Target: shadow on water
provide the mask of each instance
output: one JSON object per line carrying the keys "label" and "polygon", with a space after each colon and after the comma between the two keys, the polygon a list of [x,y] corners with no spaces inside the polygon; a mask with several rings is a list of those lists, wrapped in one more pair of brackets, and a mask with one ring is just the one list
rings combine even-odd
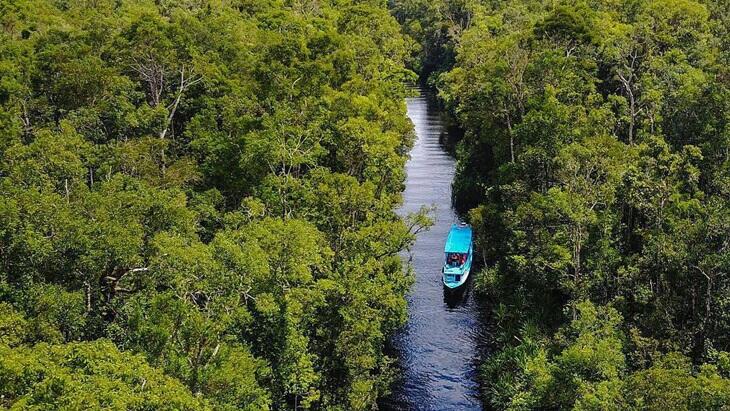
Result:
{"label": "shadow on water", "polygon": [[454,310],[466,306],[470,304],[469,298],[471,294],[472,283],[474,275],[471,275],[463,286],[456,289],[451,289],[445,286],[443,288],[443,301],[448,310]]}
{"label": "shadow on water", "polygon": [[435,206],[434,223],[430,230],[419,234],[406,260],[410,260],[415,273],[415,281],[408,296],[409,311],[407,324],[390,341],[389,354],[396,358],[400,369],[400,377],[392,386],[392,394],[379,403],[380,409],[389,410],[481,410],[477,380],[477,361],[489,336],[480,314],[481,310],[474,298],[473,285],[477,266],[465,285],[454,291],[444,287],[441,278],[444,242],[452,224],[461,221],[451,204],[451,185],[455,170],[455,162],[448,144],[461,137],[452,134],[439,110],[422,90],[418,95],[407,99],[408,115],[414,124],[417,138],[406,166],[407,178],[401,215],[417,211],[422,205]]}

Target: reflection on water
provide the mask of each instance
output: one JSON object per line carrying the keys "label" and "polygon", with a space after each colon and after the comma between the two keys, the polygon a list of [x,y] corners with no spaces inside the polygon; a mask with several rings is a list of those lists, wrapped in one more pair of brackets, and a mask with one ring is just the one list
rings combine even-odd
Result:
{"label": "reflection on water", "polygon": [[437,109],[431,105],[422,92],[419,96],[407,100],[408,114],[415,126],[417,140],[411,152],[411,157],[406,167],[407,177],[402,214],[415,212],[422,206],[435,205],[434,225],[429,231],[420,233],[410,254],[416,277],[409,298],[409,321],[392,341],[394,355],[398,358],[402,377],[394,384],[392,395],[381,403],[381,409],[392,410],[481,410],[481,405],[478,399],[475,363],[482,329],[472,294],[473,274],[461,288],[453,291],[445,288],[441,280],[444,242],[452,224],[460,220],[451,206],[451,185],[454,175],[455,161],[439,142],[447,132]]}
{"label": "reflection on water", "polygon": [[466,283],[463,286],[456,289],[451,289],[447,287],[443,286],[443,300],[445,305],[446,303],[447,308],[452,310],[457,308],[463,305],[466,305],[470,302],[469,299],[471,292],[471,284],[473,277],[471,274]]}

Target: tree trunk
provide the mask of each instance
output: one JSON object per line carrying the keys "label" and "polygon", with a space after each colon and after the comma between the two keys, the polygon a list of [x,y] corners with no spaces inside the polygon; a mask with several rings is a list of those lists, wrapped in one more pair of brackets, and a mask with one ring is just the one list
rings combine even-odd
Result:
{"label": "tree trunk", "polygon": [[509,114],[507,114],[507,118],[506,116],[508,131],[510,140],[510,154],[511,162],[513,163],[515,162],[514,143],[514,139],[511,122]]}

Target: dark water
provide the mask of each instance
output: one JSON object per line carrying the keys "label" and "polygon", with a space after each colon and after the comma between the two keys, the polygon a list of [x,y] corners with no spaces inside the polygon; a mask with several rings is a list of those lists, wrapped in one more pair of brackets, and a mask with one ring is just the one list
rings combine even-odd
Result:
{"label": "dark water", "polygon": [[454,176],[455,161],[445,150],[440,143],[447,132],[438,110],[422,92],[419,96],[407,99],[408,115],[414,124],[417,138],[407,166],[407,181],[401,213],[415,212],[423,205],[435,205],[434,226],[419,235],[410,255],[416,278],[409,297],[409,322],[392,341],[394,353],[399,360],[402,378],[394,384],[392,395],[381,404],[381,409],[392,410],[481,410],[477,389],[475,362],[480,344],[482,328],[471,290],[474,273],[459,293],[447,292],[441,281],[440,271],[443,261],[443,246],[451,224],[460,220],[451,206],[451,183]]}

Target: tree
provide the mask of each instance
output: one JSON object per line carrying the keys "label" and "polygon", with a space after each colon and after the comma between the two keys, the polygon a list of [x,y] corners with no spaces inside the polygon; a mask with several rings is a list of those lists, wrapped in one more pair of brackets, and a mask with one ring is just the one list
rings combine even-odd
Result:
{"label": "tree", "polygon": [[182,384],[147,364],[141,356],[119,352],[112,342],[100,340],[94,342],[53,345],[42,343],[32,347],[11,348],[6,345],[0,345],[0,384],[4,405],[16,408],[72,409],[93,407],[98,408],[144,410],[148,409],[177,410],[211,409],[210,405],[196,397]]}
{"label": "tree", "polygon": [[[591,409],[676,408],[696,408],[722,408],[725,379],[708,364],[716,351],[727,350],[724,294],[728,235],[725,229],[727,196],[726,137],[726,63],[727,17],[723,1],[602,1],[570,3],[526,0],[507,4],[486,4],[474,13],[471,26],[460,35],[451,69],[439,76],[439,96],[465,133],[458,145],[454,200],[477,230],[477,247],[485,252],[487,266],[477,284],[484,299],[490,299],[500,326],[494,359],[486,359],[486,402],[495,408],[587,408]],[[612,344],[610,361],[589,367],[592,357],[564,340],[564,332],[581,320],[581,301],[609,307],[626,320],[612,325],[621,342],[625,335],[638,336],[628,344]],[[664,379],[691,387],[702,372],[706,369],[713,380],[711,392],[689,394],[669,388]],[[677,350],[688,366],[662,365],[661,358],[674,356]]]}
{"label": "tree", "polygon": [[[416,76],[404,67],[410,45],[384,3],[347,1],[336,4],[256,2],[235,5],[212,2],[115,2],[102,0],[89,4],[23,0],[0,5],[0,339],[15,355],[61,361],[61,352],[100,346],[117,356],[108,367],[127,361],[136,367],[122,377],[82,377],[76,363],[59,368],[70,394],[54,396],[32,391],[29,385],[13,394],[12,404],[37,401],[41,408],[74,408],[66,403],[87,396],[92,407],[103,408],[117,385],[132,393],[144,392],[147,367],[180,387],[180,403],[161,397],[114,403],[110,407],[253,409],[372,408],[394,377],[385,348],[387,339],[405,320],[405,297],[410,278],[397,255],[428,222],[422,214],[406,222],[395,213],[405,175],[403,168],[414,135],[404,109],[405,81]],[[38,374],[38,386],[52,386],[56,379]]]}

